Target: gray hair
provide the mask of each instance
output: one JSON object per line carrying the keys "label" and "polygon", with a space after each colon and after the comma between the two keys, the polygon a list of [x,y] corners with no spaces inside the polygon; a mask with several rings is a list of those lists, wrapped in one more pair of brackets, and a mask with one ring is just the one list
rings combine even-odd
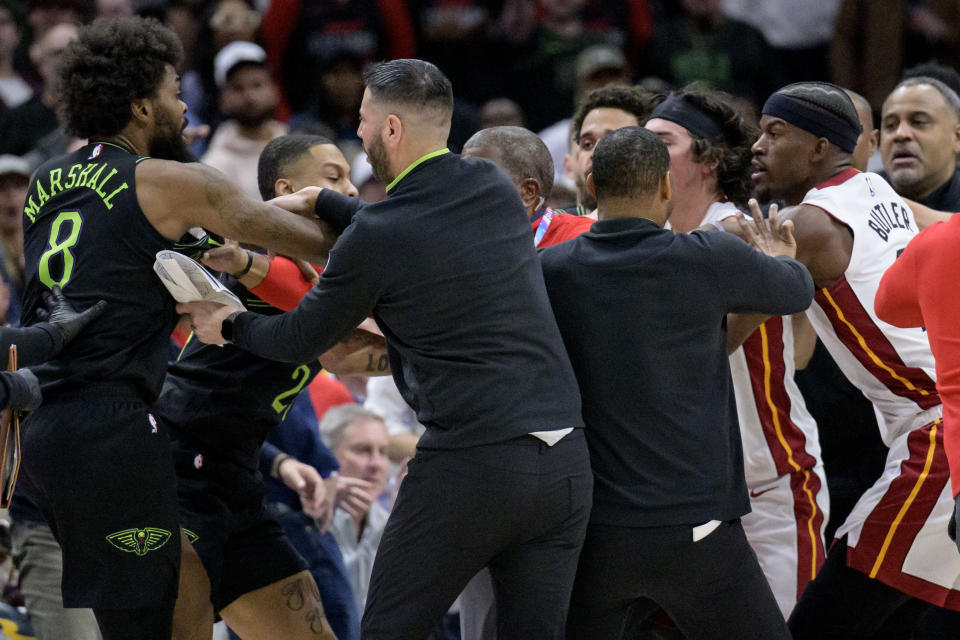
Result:
{"label": "gray hair", "polygon": [[954,114],[956,118],[960,121],[960,96],[950,87],[940,80],[929,76],[914,76],[901,81],[894,89],[895,92],[898,88],[922,85],[929,85],[935,88],[943,97],[948,106]]}
{"label": "gray hair", "polygon": [[331,408],[324,415],[319,424],[320,435],[324,445],[332,451],[338,447],[343,439],[345,429],[352,424],[360,420],[374,420],[384,423],[383,417],[357,404],[346,404]]}

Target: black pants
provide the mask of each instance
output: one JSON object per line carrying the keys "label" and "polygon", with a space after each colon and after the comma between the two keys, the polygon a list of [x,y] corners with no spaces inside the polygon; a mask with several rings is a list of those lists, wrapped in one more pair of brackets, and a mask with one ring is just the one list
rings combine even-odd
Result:
{"label": "black pants", "polygon": [[498,444],[456,450],[418,451],[402,484],[375,558],[362,626],[362,637],[371,640],[424,640],[473,575],[487,565],[493,577],[501,639],[562,639],[570,592],[592,500],[592,476],[586,442],[579,428],[551,447],[529,435]]}
{"label": "black pants", "polygon": [[[915,630],[934,628],[938,620],[956,620],[956,614],[939,608],[913,597],[868,576],[846,565],[847,545],[844,537],[834,544],[816,578],[808,584],[789,619],[789,626],[795,640],[863,639],[890,640],[914,637]],[[956,638],[959,630],[954,630],[952,635],[941,636],[921,635],[917,637]]]}
{"label": "black pants", "polygon": [[738,520],[722,524],[705,538],[693,543],[691,526],[632,528],[590,524],[584,543],[571,602],[567,628],[567,640],[618,639],[623,637],[628,620],[647,617],[662,606],[687,639],[789,640],[789,632],[774,597]]}

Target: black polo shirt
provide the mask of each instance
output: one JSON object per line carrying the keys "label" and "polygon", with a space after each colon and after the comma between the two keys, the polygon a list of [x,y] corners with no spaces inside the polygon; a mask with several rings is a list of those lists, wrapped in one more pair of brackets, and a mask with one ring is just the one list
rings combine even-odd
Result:
{"label": "black polo shirt", "polygon": [[581,390],[586,431],[595,478],[592,523],[623,526],[695,525],[712,520],[733,520],[749,511],[741,443],[727,351],[726,314],[731,313],[791,314],[807,309],[813,297],[813,282],[805,267],[790,258],[769,258],[729,233],[711,232],[675,234],[642,217],[599,221],[579,237],[540,252],[548,293]]}
{"label": "black polo shirt", "polygon": [[319,281],[293,312],[271,317],[243,312],[234,322],[233,342],[259,356],[285,361],[306,362],[325,352],[372,312],[387,341],[392,372],[400,392],[426,428],[419,447],[447,449],[502,442],[530,432],[583,426],[577,385],[552,314],[524,208],[512,183],[493,163],[446,153],[423,157],[391,184],[386,201],[370,205],[325,189],[318,201],[318,210],[330,209],[338,219],[352,220],[335,245]]}

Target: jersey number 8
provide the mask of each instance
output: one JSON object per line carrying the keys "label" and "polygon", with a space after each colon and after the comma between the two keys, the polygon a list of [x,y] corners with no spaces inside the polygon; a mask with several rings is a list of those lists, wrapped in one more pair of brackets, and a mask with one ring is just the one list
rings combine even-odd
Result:
{"label": "jersey number 8", "polygon": [[[58,285],[63,288],[69,280],[72,274],[75,259],[70,249],[77,243],[81,229],[82,221],[79,211],[62,211],[52,223],[49,241],[49,248],[40,256],[38,276],[41,282],[49,288]],[[62,254],[63,267],[61,277],[55,280],[50,272],[50,260],[58,254]],[[61,228],[65,223],[69,223],[69,232],[61,242]]]}

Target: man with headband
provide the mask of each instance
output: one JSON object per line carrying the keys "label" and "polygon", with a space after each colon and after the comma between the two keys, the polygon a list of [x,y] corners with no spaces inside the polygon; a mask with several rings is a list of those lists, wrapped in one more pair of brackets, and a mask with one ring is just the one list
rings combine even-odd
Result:
{"label": "man with headband", "polygon": [[881,177],[852,168],[852,156],[861,128],[853,103],[842,89],[828,83],[808,82],[789,85],[772,95],[762,109],[761,136],[754,145],[753,177],[760,200],[783,199],[790,205],[783,217],[794,220],[798,259],[808,267],[818,290],[807,316],[845,375],[873,402],[889,452],[884,473],[863,495],[837,533],[838,537],[816,579],[809,584],[788,622],[796,639],[870,637],[896,612],[898,617],[923,614],[925,602],[955,610],[960,609],[960,555],[946,534],[952,506],[943,442],[940,401],[934,382],[934,361],[923,329],[898,329],[877,319],[873,307],[881,276],[918,231],[908,206]]}
{"label": "man with headband", "polygon": [[[794,318],[805,325],[802,316],[774,316],[755,329],[729,357],[743,448],[745,474],[752,512],[742,517],[742,525],[785,618],[790,614],[800,594],[825,560],[823,534],[829,503],[816,425],[794,380]],[[730,106],[730,97],[723,93],[686,88],[668,96],[654,111],[644,127],[658,134],[669,152],[673,192],[668,226],[679,233],[708,227],[739,214],[738,205],[745,209],[752,187],[750,176],[751,146],[759,132]]]}

